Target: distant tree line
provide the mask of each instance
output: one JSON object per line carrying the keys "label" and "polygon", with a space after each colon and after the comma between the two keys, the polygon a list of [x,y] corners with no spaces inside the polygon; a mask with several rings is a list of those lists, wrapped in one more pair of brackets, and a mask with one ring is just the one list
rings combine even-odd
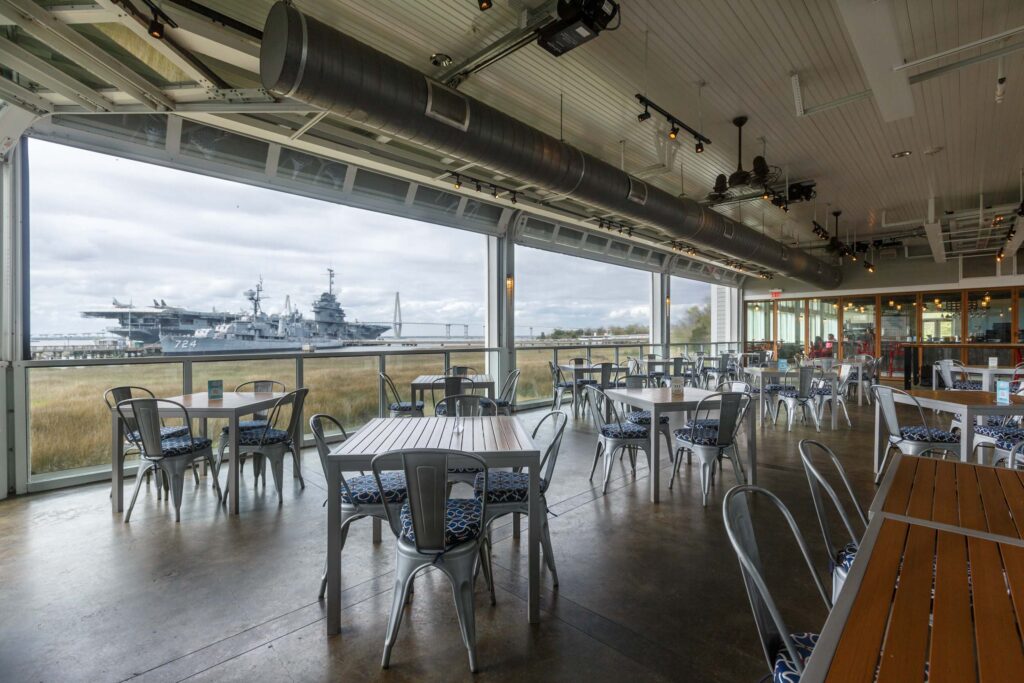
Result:
{"label": "distant tree line", "polygon": [[[685,309],[681,319],[673,321],[671,328],[671,341],[675,343],[696,342],[710,342],[711,323],[710,304],[691,306]],[[549,334],[542,332],[539,338],[553,340],[576,339],[584,337],[611,336],[644,335],[649,334],[649,325],[635,323],[633,324],[567,329],[557,328]]]}

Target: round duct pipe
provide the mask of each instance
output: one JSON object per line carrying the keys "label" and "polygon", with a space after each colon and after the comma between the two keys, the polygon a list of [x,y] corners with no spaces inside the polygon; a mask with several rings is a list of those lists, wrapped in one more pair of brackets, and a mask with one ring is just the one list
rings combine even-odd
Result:
{"label": "round duct pipe", "polygon": [[303,13],[281,1],[271,8],[264,27],[260,58],[262,86],[276,95],[313,104],[392,137],[398,137],[464,161],[655,227],[668,238],[758,264],[765,269],[824,288],[836,287],[842,278],[839,269],[797,249],[792,249],[748,227],[685,198],[679,198],[647,184],[602,161],[428,77],[414,69]]}

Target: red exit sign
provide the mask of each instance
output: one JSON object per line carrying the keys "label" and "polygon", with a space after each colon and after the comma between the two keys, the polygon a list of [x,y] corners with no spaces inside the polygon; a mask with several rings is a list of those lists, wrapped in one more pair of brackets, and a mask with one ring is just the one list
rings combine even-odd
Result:
{"label": "red exit sign", "polygon": [[782,289],[773,289],[769,291],[770,299],[780,299],[782,294]]}

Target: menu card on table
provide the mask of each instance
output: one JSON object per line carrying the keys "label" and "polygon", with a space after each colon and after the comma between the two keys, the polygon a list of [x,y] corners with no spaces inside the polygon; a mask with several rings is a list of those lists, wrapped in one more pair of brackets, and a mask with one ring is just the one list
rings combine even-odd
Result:
{"label": "menu card on table", "polygon": [[779,359],[778,364],[778,369],[780,373],[784,373],[788,372],[788,359]]}
{"label": "menu card on table", "polygon": [[208,380],[208,398],[211,400],[219,400],[223,399],[223,380]]}
{"label": "menu card on table", "polygon": [[1000,380],[996,382],[996,405],[1010,405],[1010,382],[1005,380]]}

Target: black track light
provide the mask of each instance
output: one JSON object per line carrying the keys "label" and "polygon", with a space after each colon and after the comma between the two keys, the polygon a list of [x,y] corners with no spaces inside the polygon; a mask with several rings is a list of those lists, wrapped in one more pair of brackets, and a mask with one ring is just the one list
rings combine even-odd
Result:
{"label": "black track light", "polygon": [[762,200],[767,200],[771,199],[771,195],[767,187],[765,187],[761,196]]}
{"label": "black track light", "polygon": [[677,126],[673,125],[670,129],[667,137],[671,140],[677,139],[679,133],[679,129]]}
{"label": "black track light", "polygon": [[704,145],[702,141],[698,140],[695,145],[695,153],[699,154],[704,152]]}
{"label": "black track light", "polygon": [[479,192],[481,191],[481,183],[478,181],[476,181],[475,185],[475,189],[478,193]]}
{"label": "black track light", "polygon": [[165,26],[160,22],[155,14],[149,23],[148,31],[151,36],[157,39],[164,39]]}
{"label": "black track light", "polygon": [[455,189],[460,189],[462,186],[461,177],[457,174],[455,178],[455,181],[453,185]]}
{"label": "black track light", "polygon": [[517,202],[517,194],[514,190],[511,194],[510,200],[512,204],[516,204]]}
{"label": "black track light", "polygon": [[644,122],[650,119],[651,115],[646,105],[644,111],[637,116],[638,122]]}
{"label": "black track light", "polygon": [[864,268],[870,273],[874,273],[875,271],[875,265],[865,260],[864,263]]}
{"label": "black track light", "polygon": [[478,6],[481,11],[485,11],[491,8],[493,3],[489,0],[478,0]]}
{"label": "black track light", "polygon": [[498,192],[498,188],[496,185],[492,185],[492,197],[497,198]]}

